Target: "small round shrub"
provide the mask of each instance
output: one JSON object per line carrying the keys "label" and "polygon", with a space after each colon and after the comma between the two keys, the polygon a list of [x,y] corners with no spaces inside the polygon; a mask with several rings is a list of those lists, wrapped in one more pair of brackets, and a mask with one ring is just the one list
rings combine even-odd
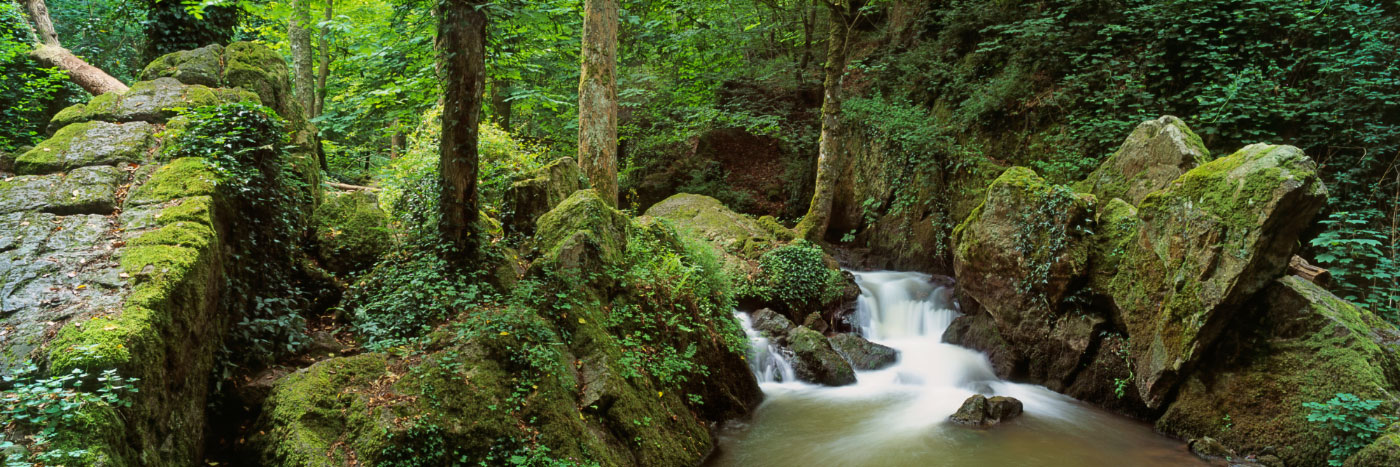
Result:
{"label": "small round shrub", "polygon": [[353,192],[331,197],[315,211],[312,220],[317,247],[318,258],[328,270],[341,274],[359,271],[371,266],[393,246],[393,239],[389,227],[389,217],[378,205],[376,198],[371,192]]}

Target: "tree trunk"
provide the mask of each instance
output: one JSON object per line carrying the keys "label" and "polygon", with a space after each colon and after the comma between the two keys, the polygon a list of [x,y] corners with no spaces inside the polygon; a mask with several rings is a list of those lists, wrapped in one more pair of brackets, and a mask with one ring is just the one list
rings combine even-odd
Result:
{"label": "tree trunk", "polygon": [[31,55],[34,59],[47,66],[61,69],[68,73],[70,80],[94,96],[110,92],[124,92],[129,89],[125,84],[100,69],[89,64],[61,46],[44,0],[25,0],[25,5],[39,41]]}
{"label": "tree trunk", "polygon": [[578,162],[601,198],[613,206],[618,203],[617,170],[617,111],[616,62],[618,11],[618,0],[585,0],[581,79],[579,89],[579,129]]}
{"label": "tree trunk", "polygon": [[307,119],[314,118],[315,100],[313,66],[313,52],[311,44],[311,32],[308,28],[311,21],[309,9],[309,0],[292,0],[290,4],[291,12],[288,33],[289,43],[292,57],[293,89],[294,100],[301,106],[303,112]]}
{"label": "tree trunk", "polygon": [[492,95],[491,104],[493,121],[504,130],[509,132],[511,127],[512,108],[512,104],[508,99],[510,95],[510,82],[502,79],[497,79],[492,84]]}
{"label": "tree trunk", "polygon": [[[326,85],[329,74],[329,67],[332,60],[330,52],[328,27],[321,27],[319,38],[320,58],[317,79],[315,107],[310,117],[319,117],[324,111],[324,104],[326,96]],[[334,0],[327,0],[324,12],[324,19],[327,24],[334,18]]]}
{"label": "tree trunk", "polygon": [[469,266],[477,251],[478,194],[477,190],[478,164],[477,144],[485,76],[485,57],[484,46],[487,21],[483,7],[488,0],[439,0],[439,19],[437,45],[439,73],[444,85],[444,102],[439,167],[441,221],[439,227],[442,238],[457,250],[453,257],[458,266]]}
{"label": "tree trunk", "polygon": [[814,194],[807,213],[794,229],[800,237],[815,241],[824,238],[829,222],[836,182],[843,168],[840,159],[839,140],[842,136],[840,116],[842,96],[842,85],[847,59],[847,45],[851,15],[845,5],[828,1],[832,17],[828,39],[827,58],[824,68],[825,79],[822,112],[822,124],[819,145],[819,154]]}

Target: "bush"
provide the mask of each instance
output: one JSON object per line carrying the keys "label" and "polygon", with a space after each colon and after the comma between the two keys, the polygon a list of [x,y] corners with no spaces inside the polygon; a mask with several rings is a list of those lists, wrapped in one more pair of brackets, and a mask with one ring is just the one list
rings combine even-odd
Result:
{"label": "bush", "polygon": [[1373,415],[1382,404],[1381,400],[1362,400],[1353,394],[1339,393],[1325,403],[1308,402],[1303,404],[1305,408],[1312,409],[1307,419],[1334,435],[1329,443],[1332,447],[1328,463],[1333,466],[1341,466],[1347,458],[1366,446],[1385,430],[1386,426],[1395,419],[1387,415]]}
{"label": "bush", "polygon": [[461,311],[492,297],[488,285],[475,281],[473,276],[460,273],[435,249],[411,244],[409,247],[389,254],[373,269],[356,281],[345,294],[342,306],[357,333],[365,339],[367,349],[381,349],[405,344]]}
{"label": "bush", "polygon": [[388,228],[389,218],[378,205],[374,195],[368,192],[352,192],[331,197],[314,212],[312,219],[312,226],[318,246],[317,250],[320,261],[328,270],[338,273],[347,273],[359,271],[374,265],[378,258],[388,252],[393,246],[392,234]]}
{"label": "bush", "polygon": [[48,120],[50,111],[67,81],[67,74],[55,68],[42,68],[29,55],[36,41],[24,15],[16,3],[0,1],[0,123],[0,152],[13,151],[21,147],[31,145],[42,139],[42,131]]}
{"label": "bush", "polygon": [[799,321],[806,314],[838,298],[843,287],[844,280],[839,270],[827,268],[822,249],[804,240],[800,240],[765,253],[760,259],[759,296],[774,302]]}

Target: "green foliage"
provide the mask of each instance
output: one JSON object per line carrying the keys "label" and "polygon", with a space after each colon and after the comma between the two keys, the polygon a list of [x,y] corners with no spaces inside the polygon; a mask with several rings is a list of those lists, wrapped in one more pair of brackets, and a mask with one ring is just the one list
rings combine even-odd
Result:
{"label": "green foliage", "polygon": [[803,239],[765,253],[759,260],[761,270],[758,295],[774,301],[790,310],[810,311],[837,298],[842,288],[843,278],[838,270],[828,268],[824,260],[824,254],[820,248]]}
{"label": "green foliage", "polygon": [[92,65],[125,83],[132,83],[148,61],[142,54],[147,40],[143,26],[147,19],[147,9],[139,2],[127,0],[47,0],[51,18],[63,46]]}
{"label": "green foliage", "polygon": [[[144,63],[166,54],[183,50],[190,50],[210,44],[230,44],[243,11],[238,2],[227,0],[200,1],[192,0],[143,0],[146,11],[146,17],[142,24],[147,40]],[[193,8],[185,4],[194,4]]]}
{"label": "green foliage", "polygon": [[17,4],[7,1],[0,3],[0,122],[5,122],[0,128],[0,152],[7,152],[36,143],[42,138],[42,131],[49,117],[56,109],[52,109],[67,79],[67,74],[55,68],[42,68],[29,55],[36,42],[25,15]]}
{"label": "green foliage", "polygon": [[1400,323],[1400,241],[1373,226],[1385,223],[1383,213],[1374,209],[1366,209],[1355,212],[1340,211],[1331,213],[1327,219],[1319,222],[1327,229],[1311,241],[1311,245],[1318,249],[1315,259],[1322,265],[1328,268],[1337,285],[1336,291],[1346,299],[1364,307],[1394,323]]}
{"label": "green foliage", "polygon": [[1394,420],[1393,416],[1374,413],[1384,402],[1379,400],[1362,400],[1353,394],[1339,393],[1325,403],[1307,402],[1302,405],[1311,411],[1308,416],[1308,421],[1333,434],[1333,438],[1329,443],[1332,448],[1328,461],[1331,466],[1341,466],[1347,458],[1367,445],[1385,430],[1386,426]]}
{"label": "green foliage", "polygon": [[[79,446],[85,445],[85,440],[73,439],[72,433],[93,421],[94,414],[101,408],[131,407],[131,401],[123,399],[126,395],[138,392],[135,384],[139,379],[122,377],[113,369],[104,370],[99,374],[90,374],[75,368],[71,373],[42,378],[36,366],[29,362],[3,378],[5,389],[0,391],[0,451],[10,452],[5,459],[6,466],[57,465],[82,462],[93,454]],[[6,435],[21,435],[17,440],[7,440]],[[11,451],[18,445],[23,445],[25,450],[18,452]]]}
{"label": "green foliage", "polygon": [[300,311],[305,305],[301,283],[295,278],[297,247],[292,241],[304,228],[300,206],[310,205],[312,201],[297,198],[304,191],[291,165],[284,158],[284,122],[270,109],[248,101],[191,109],[182,115],[189,123],[169,134],[165,154],[169,158],[200,157],[208,161],[215,171],[220,191],[226,194],[239,218],[226,240],[232,246],[222,307],[227,310],[236,310],[237,322],[221,353],[222,376],[227,379],[239,365],[265,365],[284,355],[296,352],[306,344],[305,320]]}
{"label": "green foliage", "polygon": [[410,245],[383,258],[377,266],[353,283],[345,294],[342,305],[357,333],[364,338],[366,347],[373,349],[381,349],[405,344],[457,313],[479,303],[487,294],[486,286],[455,270],[439,250],[419,245]]}
{"label": "green foliage", "polygon": [[[1017,253],[1029,261],[1027,275],[1017,280],[1018,293],[1029,295],[1039,288],[1049,284],[1051,270],[1071,244],[1075,236],[1091,234],[1091,219],[1086,218],[1076,222],[1070,217],[1075,210],[1073,205],[1078,198],[1075,192],[1064,185],[1050,185],[1046,191],[1034,191],[1032,200],[1026,200],[1035,209],[1021,210],[1014,234]],[[1039,299],[1044,300],[1043,294],[1035,294]]]}

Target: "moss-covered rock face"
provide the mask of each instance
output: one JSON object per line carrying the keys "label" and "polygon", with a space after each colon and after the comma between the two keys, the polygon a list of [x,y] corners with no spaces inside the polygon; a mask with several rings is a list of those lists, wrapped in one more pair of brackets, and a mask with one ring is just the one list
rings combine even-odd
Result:
{"label": "moss-covered rock face", "polygon": [[154,80],[158,78],[167,77],[173,78],[185,84],[213,87],[219,87],[223,85],[223,61],[224,47],[217,44],[212,44],[207,46],[192,50],[174,52],[161,57],[152,62],[141,72],[140,79],[144,81]]}
{"label": "moss-covered rock face", "polygon": [[654,205],[647,210],[646,215],[670,220],[683,229],[692,229],[701,236],[723,248],[729,253],[756,259],[758,255],[771,248],[777,243],[776,236],[766,227],[748,216],[734,212],[715,199],[707,196],[692,194],[676,194]]}
{"label": "moss-covered rock face", "polygon": [[188,108],[247,100],[256,100],[257,96],[238,89],[211,88],[203,85],[186,85],[172,78],[160,78],[150,81],[141,81],[131,86],[130,90],[122,93],[107,93],[96,97],[91,102],[70,107],[57,114],[50,122],[50,130],[56,130],[71,124],[88,121],[125,122],[143,121],[153,123],[163,123],[176,116],[179,108]]}
{"label": "moss-covered rock face", "polygon": [[1256,144],[1191,170],[1163,190],[1147,196],[1138,207],[1141,223],[1129,252],[1122,259],[1110,290],[1117,313],[1115,321],[1122,322],[1131,339],[1134,367],[1141,396],[1151,408],[1161,405],[1184,371],[1189,369],[1245,300],[1283,273],[1298,244],[1298,238],[1326,199],[1326,191],[1317,176],[1315,163],[1295,147]]}
{"label": "moss-covered rock face", "polygon": [[793,353],[792,364],[794,372],[798,379],[812,383],[830,386],[840,386],[854,384],[856,380],[853,368],[832,346],[830,342],[820,333],[805,327],[799,326],[788,333],[787,340],[788,346]]}
{"label": "moss-covered rock face", "polygon": [[154,127],[144,122],[117,124],[102,122],[86,122],[67,126],[59,130],[54,136],[17,158],[14,165],[15,172],[22,175],[55,173],[85,166],[114,165],[118,163],[136,163],[144,160],[153,143]]}
{"label": "moss-covered rock face", "polygon": [[342,274],[362,270],[371,266],[392,247],[392,235],[389,229],[389,216],[380,208],[374,194],[367,192],[350,192],[332,196],[316,210],[312,218],[313,233],[317,242],[317,255],[322,265],[331,271]]}
{"label": "moss-covered rock face", "polygon": [[256,94],[261,101],[289,121],[298,122],[304,118],[302,112],[292,95],[287,64],[276,52],[265,46],[250,42],[235,42],[224,49],[223,58],[223,85],[227,87],[236,87]]}
{"label": "moss-covered rock face", "polygon": [[958,279],[959,293],[976,301],[994,320],[1001,336],[1020,351],[1021,361],[999,364],[1025,368],[1025,376],[1055,389],[1063,389],[1079,365],[1079,356],[1090,347],[1104,319],[1086,311],[1083,303],[1074,296],[1089,269],[1089,237],[1092,231],[1093,198],[1046,182],[1029,169],[1014,166],[995,180],[987,190],[986,201],[953,232],[955,241],[954,266]]}
{"label": "moss-covered rock face", "polygon": [[[458,318],[435,329],[423,344],[392,355],[372,354],[326,360],[279,381],[268,399],[253,442],[269,465],[342,465],[351,461],[372,465],[505,464],[512,458],[572,465],[697,465],[713,447],[708,426],[746,413],[756,405],[761,393],[743,358],[745,339],[724,298],[732,291],[709,250],[690,246],[695,241],[679,235],[667,222],[651,219],[631,220],[604,204],[591,189],[577,192],[540,219],[536,243],[541,255],[531,266],[531,277],[516,285],[517,300],[465,310]],[[609,281],[578,280],[579,264],[614,275]]]}
{"label": "moss-covered rock face", "polygon": [[118,186],[125,178],[123,172],[113,167],[98,166],[78,168],[66,174],[42,176],[21,176],[8,180],[0,180],[0,214],[25,211],[38,211],[61,215],[86,214],[109,214],[116,209]]}
{"label": "moss-covered rock face", "polygon": [[515,182],[504,194],[504,204],[507,212],[503,215],[505,227],[514,233],[530,234],[534,232],[534,223],[540,216],[556,207],[574,192],[587,186],[580,168],[573,158],[563,157],[531,173],[526,179]]}
{"label": "moss-covered rock face", "polygon": [[1209,161],[1210,156],[1201,139],[1194,133],[1177,117],[1164,116],[1140,124],[1116,152],[1105,161],[1083,181],[1075,186],[1077,190],[1089,193],[1104,201],[1120,198],[1136,206],[1150,193],[1164,188],[1186,172]]}
{"label": "moss-covered rock face", "polygon": [[1400,465],[1400,429],[1382,436],[1348,459],[1344,465],[1348,467],[1387,466]]}
{"label": "moss-covered rock face", "polygon": [[[1262,453],[1271,448],[1289,465],[1326,465],[1332,435],[1307,419],[1310,411],[1302,405],[1307,402],[1324,402],[1338,393],[1352,393],[1364,400],[1385,400],[1384,412],[1393,413],[1400,404],[1400,396],[1394,389],[1400,373],[1400,330],[1369,313],[1294,275],[1273,281],[1261,295],[1225,332],[1208,358],[1181,387],[1175,400],[1156,424],[1166,434],[1187,438],[1212,437],[1241,453]],[[1384,443],[1357,458],[1385,457]],[[1393,465],[1393,462],[1363,463],[1355,465]]]}

